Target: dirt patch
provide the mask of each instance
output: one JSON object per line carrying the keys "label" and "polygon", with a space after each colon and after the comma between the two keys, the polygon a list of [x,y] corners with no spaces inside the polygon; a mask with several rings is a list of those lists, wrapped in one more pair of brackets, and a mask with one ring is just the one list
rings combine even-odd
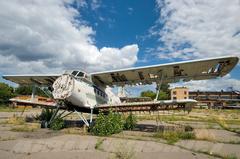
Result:
{"label": "dirt patch", "polygon": [[211,141],[220,142],[239,143],[240,145],[240,134],[239,134],[232,132],[224,130],[210,129],[195,129],[196,138],[199,139],[207,140]]}

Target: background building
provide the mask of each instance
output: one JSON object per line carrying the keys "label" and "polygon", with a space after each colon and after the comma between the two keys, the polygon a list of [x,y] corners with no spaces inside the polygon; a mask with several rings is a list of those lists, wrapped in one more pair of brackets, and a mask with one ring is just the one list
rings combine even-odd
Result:
{"label": "background building", "polygon": [[197,106],[201,107],[214,108],[240,108],[240,92],[238,91],[194,91],[189,91],[188,88],[184,87],[177,87],[172,89],[171,90],[171,100],[172,100],[193,99],[198,101]]}
{"label": "background building", "polygon": [[194,99],[198,101],[198,105],[205,105],[209,108],[220,108],[224,107],[233,108],[237,108],[237,107],[240,102],[240,92],[236,91],[223,91],[223,90],[218,92],[216,91],[207,91],[201,92],[203,91],[193,91],[189,92],[189,97],[190,99]]}
{"label": "background building", "polygon": [[172,89],[171,90],[171,100],[177,100],[188,99],[189,97],[189,92],[188,88],[184,87],[177,87]]}

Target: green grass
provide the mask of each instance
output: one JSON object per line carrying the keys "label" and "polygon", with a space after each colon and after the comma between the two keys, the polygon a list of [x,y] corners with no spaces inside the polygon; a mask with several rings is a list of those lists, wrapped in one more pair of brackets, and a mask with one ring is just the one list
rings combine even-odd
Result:
{"label": "green grass", "polygon": [[[161,121],[167,122],[182,121],[201,122],[216,123],[216,117],[221,117],[225,119],[225,123],[229,125],[236,124],[236,125],[240,125],[240,110],[196,110],[198,111],[194,111],[194,113],[186,114],[160,114],[159,119]],[[157,116],[158,115],[145,115],[143,116],[138,116],[137,118],[140,120],[156,120]]]}
{"label": "green grass", "polygon": [[33,132],[37,130],[40,126],[37,124],[33,124],[29,125],[21,125],[14,127],[11,128],[11,131],[18,132]]}
{"label": "green grass", "polygon": [[173,144],[178,141],[182,139],[183,140],[191,139],[195,139],[195,135],[194,132],[186,132],[170,131],[167,131],[163,132],[157,132],[152,136],[156,138],[161,138],[166,140],[168,144]]}
{"label": "green grass", "polygon": [[235,154],[232,154],[225,156],[224,159],[238,159],[236,155]]}
{"label": "green grass", "polygon": [[222,119],[224,118],[215,117],[215,121],[222,129],[233,132],[238,133],[240,133],[239,130],[232,128],[229,127],[229,124],[225,121],[227,120]]}
{"label": "green grass", "polygon": [[11,129],[11,131],[18,132],[31,132],[35,131],[35,129],[27,127],[28,126],[23,126],[25,127],[15,127]]}
{"label": "green grass", "polygon": [[113,155],[111,159],[134,159],[135,157],[135,152],[133,148],[134,147],[130,147],[126,145],[123,143],[119,144],[115,149],[116,149],[113,153],[112,151]]}
{"label": "green grass", "polygon": [[23,108],[11,108],[7,106],[0,106],[0,112],[19,112],[23,111]]}
{"label": "green grass", "polygon": [[[236,155],[234,154],[225,155],[225,156],[221,154],[217,153],[214,153],[210,151],[199,150],[195,150],[191,148],[189,148],[176,144],[174,145],[180,148],[185,150],[192,151],[194,153],[199,153],[204,154],[214,157],[225,159],[237,159]],[[119,133],[118,135],[114,135],[110,137],[125,139],[132,140],[147,141],[151,141],[159,143],[165,143],[164,141],[160,140],[157,139],[155,135],[155,138],[151,138],[152,136],[149,136],[150,138],[146,138],[141,136],[134,137],[136,136],[119,136]],[[172,145],[172,143],[168,143],[168,142],[166,143]]]}
{"label": "green grass", "polygon": [[73,127],[67,128],[63,128],[65,129],[61,130],[64,134],[69,134],[80,135],[84,135],[88,134],[88,133],[85,126],[83,128]]}
{"label": "green grass", "polygon": [[103,150],[101,147],[102,143],[103,145],[104,140],[107,140],[104,138],[98,138],[96,144],[95,145],[95,149],[98,150]]}
{"label": "green grass", "polygon": [[22,117],[18,117],[14,116],[12,117],[11,117],[2,123],[5,124],[19,125],[21,125],[25,124],[25,119]]}
{"label": "green grass", "polygon": [[0,136],[0,141],[2,141],[15,140],[17,138],[14,137],[8,137],[4,138]]}

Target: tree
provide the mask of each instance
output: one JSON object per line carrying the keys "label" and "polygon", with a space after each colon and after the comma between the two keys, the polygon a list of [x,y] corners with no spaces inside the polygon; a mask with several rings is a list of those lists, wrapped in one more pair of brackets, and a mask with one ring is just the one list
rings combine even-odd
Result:
{"label": "tree", "polygon": [[161,91],[159,93],[158,100],[168,100],[169,98],[169,96],[167,92]]}
{"label": "tree", "polygon": [[155,99],[156,95],[156,93],[150,90],[145,91],[141,92],[141,95],[139,96],[144,97],[150,97],[152,100]]}
{"label": "tree", "polygon": [[13,87],[10,86],[4,83],[0,83],[0,102],[1,104],[6,103],[7,103],[9,99],[15,96]]}
{"label": "tree", "polygon": [[[158,98],[158,100],[166,100],[170,99],[170,92],[169,85],[167,84],[162,84],[160,90]],[[150,90],[145,91],[141,92],[140,96],[143,97],[150,97],[151,99],[155,99],[156,97],[156,93]]]}
{"label": "tree", "polygon": [[170,88],[169,90],[170,85],[168,84],[162,84],[160,90],[167,93],[168,95],[170,92]]}
{"label": "tree", "polygon": [[170,88],[169,84],[162,84],[160,90],[158,100],[166,100],[170,99],[170,91],[169,86]]}
{"label": "tree", "polygon": [[[16,88],[15,93],[18,95],[31,95],[32,93],[32,86],[18,86],[20,87]],[[42,97],[47,97],[47,96],[40,88],[36,87],[35,95],[44,96]]]}

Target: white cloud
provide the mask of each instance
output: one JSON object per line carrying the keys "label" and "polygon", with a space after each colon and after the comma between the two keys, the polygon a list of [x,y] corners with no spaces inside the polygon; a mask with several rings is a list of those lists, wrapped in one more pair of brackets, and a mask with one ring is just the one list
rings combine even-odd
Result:
{"label": "white cloud", "polygon": [[131,15],[133,13],[134,9],[132,7],[128,7],[127,10],[128,10],[128,14]]}
{"label": "white cloud", "polygon": [[[234,0],[229,1],[223,0],[176,0],[156,0],[159,14],[159,18],[156,23],[149,31],[150,35],[158,37],[158,40],[165,45],[159,47],[154,50],[159,58],[172,59],[180,58],[181,59],[190,59],[234,55],[240,57],[240,46],[239,48],[240,40],[240,0]],[[231,87],[236,90],[240,90],[240,80],[231,78],[229,74],[228,76],[219,79],[196,81],[192,81],[184,83],[171,84],[172,87],[179,86],[186,86],[190,88],[190,90],[217,91]]]}
{"label": "white cloud", "polygon": [[115,68],[120,68],[132,66],[137,61],[138,45],[134,44],[125,46],[121,48],[109,48],[104,47],[100,49],[97,48],[94,43],[94,39],[95,31],[81,19],[81,7],[86,6],[85,1],[76,1],[80,5],[77,11],[70,4],[74,2],[73,0],[55,0],[47,1],[29,0],[23,1],[13,0],[11,1],[0,1],[0,72],[4,73],[32,73],[61,72],[65,69],[83,69],[87,71],[97,71]]}
{"label": "white cloud", "polygon": [[198,91],[196,90],[205,91],[214,91],[229,90],[227,89],[232,88],[234,90],[240,90],[240,81],[236,79],[232,79],[230,75],[229,74],[224,77],[219,79],[206,80],[196,81],[191,81],[183,83],[181,83],[171,84],[171,88],[176,87],[183,86],[187,87],[192,91]]}
{"label": "white cloud", "polygon": [[[160,17],[157,22],[158,24],[150,29],[150,33],[154,36],[158,36],[159,40],[163,42],[164,46],[157,49],[160,58],[183,58],[185,59],[194,58],[213,57],[227,55],[235,55],[240,57],[240,46],[239,48],[240,40],[240,1],[238,0],[186,0],[157,0],[157,3]],[[158,29],[160,25],[164,25],[162,29]],[[185,50],[186,47],[190,50]]]}
{"label": "white cloud", "polygon": [[92,10],[97,10],[101,5],[101,1],[99,0],[91,0],[91,5],[90,3],[91,7]]}

